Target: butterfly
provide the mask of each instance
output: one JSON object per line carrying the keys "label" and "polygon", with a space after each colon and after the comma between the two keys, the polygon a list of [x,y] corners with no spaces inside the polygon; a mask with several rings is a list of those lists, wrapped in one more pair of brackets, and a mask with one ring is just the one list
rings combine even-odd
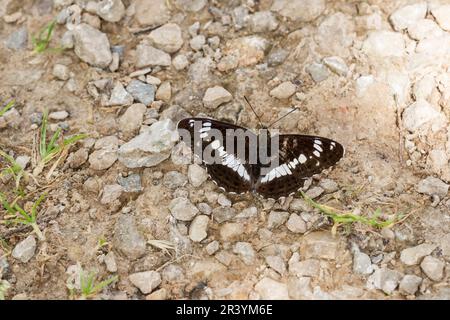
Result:
{"label": "butterfly", "polygon": [[[212,155],[217,161],[202,161],[211,179],[222,189],[226,192],[240,194],[248,192],[256,193],[266,198],[276,199],[291,195],[297,191],[303,186],[306,179],[329,168],[338,162],[344,156],[344,147],[336,141],[324,137],[296,134],[283,134],[271,136],[269,132],[256,134],[243,127],[207,118],[194,118],[182,119],[177,126],[179,132],[183,130],[189,134],[184,140],[181,132],[182,139],[190,147],[192,151],[197,150],[203,152],[210,150]],[[260,141],[268,141],[267,151],[277,150],[269,156],[270,161],[261,157],[259,151],[263,149]],[[248,139],[240,140],[232,134],[238,130],[242,130]],[[243,157],[238,151],[239,140],[245,150]],[[256,150],[256,161],[251,161],[251,149]],[[278,143],[278,148],[272,148],[271,144],[275,139]],[[223,139],[218,139],[211,132],[219,133]],[[266,140],[262,139],[264,134]]]}

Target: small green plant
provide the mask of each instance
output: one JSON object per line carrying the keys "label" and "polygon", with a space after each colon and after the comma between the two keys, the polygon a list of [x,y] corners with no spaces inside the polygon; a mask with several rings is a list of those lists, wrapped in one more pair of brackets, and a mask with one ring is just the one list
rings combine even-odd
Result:
{"label": "small green plant", "polygon": [[67,281],[67,286],[69,290],[69,294],[72,299],[77,297],[80,299],[89,299],[95,296],[105,288],[112,283],[118,280],[118,276],[113,276],[105,280],[101,281],[97,283],[97,276],[96,272],[92,271],[88,272],[84,271],[80,264],[78,262],[77,265],[76,271]]}
{"label": "small green plant", "polygon": [[14,106],[15,102],[13,99],[12,101],[11,101],[5,105],[1,110],[0,108],[0,117],[2,116]]}
{"label": "small green plant", "polygon": [[3,158],[7,161],[8,165],[5,169],[1,170],[0,171],[0,178],[6,178],[7,180],[11,177],[14,179],[15,183],[15,187],[16,191],[19,191],[20,186],[20,182],[23,176],[27,179],[28,176],[24,169],[14,160],[15,159],[0,149],[0,159]]}
{"label": "small green plant", "polygon": [[[48,122],[48,112],[49,111],[45,110],[43,116],[40,132],[38,151],[39,155],[39,160],[37,165],[33,171],[33,175],[35,176],[39,175],[47,164],[53,159],[58,156],[65,155],[69,148],[78,141],[83,139],[88,136],[85,134],[80,134],[74,135],[68,138],[63,139],[59,145],[58,141],[61,137],[61,128],[58,128],[52,136],[49,142],[47,142]],[[59,160],[55,163],[58,164]]]}
{"label": "small green plant", "polygon": [[5,300],[5,296],[7,292],[10,287],[10,285],[8,281],[0,279],[0,300]]}
{"label": "small green plant", "polygon": [[56,20],[53,20],[40,30],[37,36],[32,36],[32,40],[34,47],[34,52],[38,53],[42,53],[46,51],[49,47],[49,44],[56,24]]}
{"label": "small green plant", "polygon": [[9,216],[6,216],[3,222],[9,224],[9,223],[26,225],[31,226],[34,232],[40,241],[44,241],[45,238],[37,223],[37,210],[39,206],[44,199],[46,194],[42,194],[34,203],[31,209],[31,213],[26,212],[23,208],[16,203],[17,199],[11,203],[8,202],[5,195],[0,192],[0,201],[5,209],[9,214]]}
{"label": "small green plant", "polygon": [[299,191],[307,203],[321,212],[332,219],[334,224],[332,231],[335,235],[337,228],[341,225],[348,224],[352,224],[358,222],[371,227],[376,228],[382,228],[391,227],[402,219],[403,215],[400,214],[395,216],[394,218],[385,220],[381,218],[381,209],[375,210],[371,217],[367,217],[360,215],[353,214],[352,212],[346,212],[336,209],[332,207],[320,204],[314,201],[310,198],[302,191]]}

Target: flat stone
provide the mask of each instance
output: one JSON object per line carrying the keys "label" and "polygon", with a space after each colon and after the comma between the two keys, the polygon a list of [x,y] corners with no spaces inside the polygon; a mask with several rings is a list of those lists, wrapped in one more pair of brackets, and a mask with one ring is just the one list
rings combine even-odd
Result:
{"label": "flat stone", "polygon": [[219,224],[230,220],[236,216],[236,211],[234,208],[230,207],[219,207],[214,209],[213,208],[212,214],[214,218],[215,221]]}
{"label": "flat stone", "polygon": [[27,47],[28,39],[28,32],[26,27],[22,27],[10,34],[9,36],[5,42],[6,47],[10,49],[17,50],[25,49]]}
{"label": "flat stone", "polygon": [[196,35],[190,40],[189,44],[192,49],[196,51],[198,51],[202,49],[206,42],[206,39],[204,35]]}
{"label": "flat stone", "polygon": [[85,23],[81,23],[74,28],[73,30],[75,53],[80,59],[89,64],[96,67],[105,68],[109,66],[112,60],[109,41],[106,35],[100,31]]}
{"label": "flat stone", "polygon": [[435,250],[437,246],[433,244],[422,244],[420,245],[402,250],[400,257],[401,262],[405,264],[410,266],[419,264],[422,259],[423,258],[428,255]]}
{"label": "flat stone", "polygon": [[399,284],[399,283],[403,276],[400,272],[386,268],[379,268],[369,277],[368,281],[369,285],[381,290],[388,295],[392,294]]}
{"label": "flat stone", "polygon": [[415,275],[405,275],[401,281],[399,287],[400,292],[401,292],[408,295],[413,295],[418,291],[419,287],[422,282],[422,278]]}
{"label": "flat stone", "polygon": [[172,59],[172,63],[175,69],[178,71],[185,69],[189,64],[189,62],[187,58],[184,54],[179,54]]}
{"label": "flat stone", "polygon": [[163,51],[148,45],[141,44],[137,46],[136,53],[136,67],[140,69],[142,68],[158,66],[167,67],[171,65],[171,58],[169,54]]}
{"label": "flat stone", "polygon": [[194,187],[199,187],[207,180],[208,176],[206,170],[197,164],[191,164],[188,168],[188,176],[190,184]]}
{"label": "flat stone", "polygon": [[111,184],[109,185],[105,185],[102,193],[102,197],[100,201],[101,204],[109,204],[113,202],[118,199],[122,195],[123,189],[123,187],[118,184]]}
{"label": "flat stone", "polygon": [[63,110],[62,111],[58,111],[52,112],[48,115],[49,119],[54,120],[60,121],[64,120],[69,117],[69,113],[67,111]]}
{"label": "flat stone", "polygon": [[123,106],[121,105],[127,106],[132,104],[133,102],[133,97],[124,87],[121,82],[117,82],[111,92],[111,94],[110,98],[108,102],[108,106]]}
{"label": "flat stone", "polygon": [[131,95],[134,99],[143,104],[147,106],[148,106],[154,101],[156,89],[154,85],[148,84],[134,79],[130,81],[131,82],[127,85],[126,89]]}
{"label": "flat stone", "polygon": [[128,107],[124,113],[119,119],[119,130],[127,136],[131,136],[139,130],[143,121],[145,112],[147,111],[147,107],[143,104],[139,103],[135,103]]}
{"label": "flat stone", "polygon": [[181,48],[183,44],[183,40],[181,32],[181,28],[175,23],[169,23],[164,25],[150,32],[149,37],[150,40],[155,47],[164,51],[168,53],[173,53],[177,51]]}
{"label": "flat stone", "polygon": [[150,1],[146,0],[135,0],[135,18],[139,25],[144,26],[156,26],[161,25],[167,22],[170,18],[170,11],[166,4],[167,2],[164,0],[154,0]]}
{"label": "flat stone", "polygon": [[389,19],[393,26],[396,31],[400,31],[405,29],[412,25],[416,24],[420,20],[424,18],[427,12],[427,2],[420,2],[410,5],[404,6],[400,8],[395,11],[390,15]]}
{"label": "flat stone", "polygon": [[146,242],[144,238],[138,230],[136,224],[135,218],[131,215],[127,215],[121,214],[118,219],[115,226],[114,239],[114,247],[119,251],[132,260],[138,259],[144,255],[146,251]]}
{"label": "flat stone", "polygon": [[289,81],[285,81],[270,91],[270,95],[275,98],[280,99],[286,99],[293,95],[297,89],[295,85]]}
{"label": "flat stone", "polygon": [[55,64],[53,67],[52,74],[57,78],[64,81],[68,80],[70,76],[69,68],[67,66],[60,64]]}
{"label": "flat stone", "polygon": [[22,263],[26,263],[34,256],[37,245],[35,237],[33,235],[29,235],[29,236],[17,244],[14,248],[12,252],[12,257],[22,262]]}
{"label": "flat stone", "polygon": [[104,20],[110,22],[117,22],[121,20],[124,16],[125,14],[125,7],[121,0],[103,0],[98,3],[96,13]]}
{"label": "flat stone", "polygon": [[114,252],[112,251],[111,251],[107,253],[104,258],[104,262],[108,271],[112,273],[114,273],[118,270]]}
{"label": "flat stone", "polygon": [[329,75],[329,72],[327,68],[323,64],[314,62],[313,63],[309,65],[305,68],[306,72],[310,74],[313,80],[317,83],[323,81],[327,79]]}
{"label": "flat stone", "polygon": [[430,176],[420,181],[417,188],[418,192],[432,196],[435,195],[439,196],[441,199],[445,197],[448,193],[449,188],[450,186],[441,180],[437,178]]}
{"label": "flat stone", "polygon": [[353,259],[353,272],[357,274],[366,275],[372,274],[373,270],[372,263],[370,257],[366,254],[357,250],[354,252]]}
{"label": "flat stone", "polygon": [[441,28],[446,31],[450,31],[450,4],[444,4],[446,5],[435,6],[431,8],[431,12],[434,17]]}
{"label": "flat stone", "polygon": [[304,236],[301,246],[301,251],[303,255],[306,259],[311,258],[316,258],[330,260],[335,260],[337,256],[338,252],[339,243],[339,239],[332,236],[330,232],[325,232],[320,231],[310,233]]}
{"label": "flat stone", "polygon": [[442,280],[444,273],[444,271],[445,263],[439,259],[435,258],[431,256],[426,256],[421,263],[420,266],[422,270],[430,279],[434,281],[438,281]]}
{"label": "flat stone", "polygon": [[445,123],[445,119],[444,115],[431,106],[427,101],[423,100],[418,100],[407,107],[403,114],[403,119],[404,127],[411,132],[415,132],[417,130],[421,127],[428,123]]}
{"label": "flat stone", "polygon": [[255,285],[255,289],[263,300],[285,300],[289,299],[288,290],[287,285],[283,283],[279,282],[267,277],[266,277],[261,280]]}
{"label": "flat stone", "polygon": [[189,228],[189,237],[191,240],[195,242],[199,242],[203,240],[207,237],[207,231],[209,220],[210,220],[208,216],[204,215],[197,215],[193,220]]}
{"label": "flat stone", "polygon": [[179,197],[172,200],[169,205],[169,209],[171,213],[177,220],[186,221],[191,221],[199,212],[199,211],[188,199],[180,197]]}
{"label": "flat stone", "polygon": [[364,42],[362,48],[363,52],[370,56],[379,58],[388,57],[403,57],[405,50],[405,42],[403,38],[402,34],[394,32],[388,31],[372,31]]}
{"label": "flat stone", "polygon": [[222,87],[218,86],[214,86],[207,89],[203,98],[203,103],[205,107],[211,109],[215,109],[220,105],[227,102],[231,101],[233,97],[232,96],[227,90]]}
{"label": "flat stone", "polygon": [[239,255],[242,261],[247,265],[251,265],[255,262],[256,258],[256,253],[251,244],[247,242],[238,242],[234,245],[233,250],[233,252],[238,255]]}
{"label": "flat stone", "polygon": [[258,11],[256,12],[250,16],[249,21],[249,25],[251,30],[255,33],[259,33],[268,32],[276,30],[278,26],[278,22],[276,18],[272,12],[268,11]]}
{"label": "flat stone", "polygon": [[205,251],[206,251],[208,255],[212,255],[218,251],[220,246],[219,242],[216,240],[215,240],[211,242],[205,247]]}
{"label": "flat stone", "polygon": [[307,230],[307,226],[304,220],[298,215],[294,213],[292,214],[291,214],[287,222],[286,221],[286,226],[290,232],[297,233],[304,234]]}
{"label": "flat stone", "polygon": [[170,119],[166,119],[153,123],[150,128],[120,147],[118,151],[118,160],[128,168],[149,167],[154,166],[162,162],[170,156],[170,152],[175,143],[178,139],[178,134],[173,123]]}
{"label": "flat stone", "polygon": [[278,13],[282,16],[287,18],[297,23],[308,22],[312,21],[318,17],[325,10],[326,4],[324,0],[275,0],[272,5],[271,10]]}
{"label": "flat stone", "polygon": [[267,225],[269,229],[273,229],[278,227],[285,223],[289,217],[289,213],[288,212],[280,211],[272,211],[269,213]]}
{"label": "flat stone", "polygon": [[280,256],[276,255],[277,256],[267,256],[265,259],[269,267],[273,269],[281,275],[284,275],[286,271],[286,265],[284,261]]}
{"label": "flat stone", "polygon": [[148,294],[150,293],[161,284],[161,276],[158,272],[154,271],[146,271],[142,272],[134,273],[128,276],[131,283],[135,286],[144,294]]}
{"label": "flat stone", "polygon": [[320,261],[316,259],[306,259],[306,260],[295,262],[289,264],[289,273],[298,277],[305,276],[312,277],[316,277],[319,275],[320,271]]}
{"label": "flat stone", "polygon": [[117,180],[119,184],[123,189],[124,192],[139,192],[143,190],[143,188],[141,184],[141,178],[139,174],[135,173],[133,173],[125,177],[119,176]]}
{"label": "flat stone", "polygon": [[94,146],[95,151],[90,154],[89,159],[90,167],[95,170],[103,170],[107,169],[112,166],[118,157],[118,144],[119,142],[116,136],[108,136],[97,140]]}
{"label": "flat stone", "polygon": [[343,59],[337,56],[331,56],[323,59],[323,64],[325,65],[334,73],[341,76],[346,76],[348,72],[348,67]]}
{"label": "flat stone", "polygon": [[232,241],[237,239],[245,232],[245,228],[243,224],[239,223],[232,223],[226,222],[221,225],[219,233],[220,233],[220,239],[223,241]]}
{"label": "flat stone", "polygon": [[428,19],[421,19],[413,24],[408,26],[408,33],[412,39],[417,40],[421,40],[429,37],[434,38],[443,36],[443,30],[439,27],[437,23],[432,20]]}

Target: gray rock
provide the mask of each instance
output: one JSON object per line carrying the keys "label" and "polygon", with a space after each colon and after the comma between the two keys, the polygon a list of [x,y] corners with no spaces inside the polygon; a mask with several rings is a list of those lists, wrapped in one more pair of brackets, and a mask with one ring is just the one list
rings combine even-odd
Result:
{"label": "gray rock", "polygon": [[180,27],[174,23],[168,23],[150,32],[149,37],[150,40],[155,47],[164,51],[168,53],[173,53],[177,51],[181,48],[183,44],[183,40]]}
{"label": "gray rock", "polygon": [[203,103],[205,107],[211,109],[215,109],[220,105],[224,103],[228,102],[232,100],[232,96],[227,90],[222,87],[218,86],[214,86],[207,89],[203,98]]}
{"label": "gray rock", "polygon": [[209,217],[205,215],[197,215],[191,223],[189,229],[189,237],[192,241],[197,242],[199,242],[203,240],[207,237],[207,229],[209,221]]}
{"label": "gray rock", "polygon": [[326,66],[320,63],[313,62],[313,63],[309,65],[305,68],[306,72],[310,74],[313,80],[317,83],[323,81],[327,79],[329,75],[329,72]]}
{"label": "gray rock", "polygon": [[104,68],[108,67],[112,60],[109,40],[105,34],[87,24],[83,23],[78,25],[73,29],[75,53],[80,59],[93,66]]}
{"label": "gray rock", "polygon": [[111,95],[107,105],[110,106],[120,106],[124,105],[127,106],[132,104],[133,102],[133,97],[124,87],[121,82],[117,82],[111,92]]}
{"label": "gray rock", "polygon": [[255,262],[256,258],[256,253],[253,248],[251,244],[247,242],[238,242],[234,245],[233,250],[233,252],[238,255],[239,255],[242,261],[247,265],[251,265]]}
{"label": "gray rock", "polygon": [[348,72],[348,67],[343,59],[337,56],[330,56],[332,57],[327,57],[323,59],[323,61],[324,65],[328,67],[331,71],[338,75],[342,76],[346,76]]}
{"label": "gray rock", "polygon": [[69,30],[65,32],[64,33],[61,38],[60,43],[61,47],[65,49],[72,49],[74,46],[74,39],[73,32],[70,30]]}
{"label": "gray rock", "polygon": [[231,241],[235,240],[241,236],[245,231],[245,228],[243,224],[239,223],[234,223],[226,222],[221,225],[219,233],[220,233],[220,239],[223,241]]}
{"label": "gray rock", "polygon": [[260,33],[273,31],[278,28],[278,23],[276,18],[271,11],[258,11],[249,17],[249,25],[251,30],[255,33]]}
{"label": "gray rock", "polygon": [[7,48],[17,50],[24,49],[27,47],[28,39],[28,32],[26,27],[24,26],[10,34],[5,43],[5,44]]}
{"label": "gray rock", "polygon": [[268,218],[268,222],[267,224],[269,229],[273,229],[278,227],[285,223],[289,217],[289,213],[287,212],[275,211],[271,211],[269,214]]}
{"label": "gray rock", "polygon": [[26,263],[34,256],[37,245],[35,237],[33,235],[29,235],[28,237],[17,244],[14,248],[12,252],[12,257],[22,262],[22,263]]}
{"label": "gray rock", "polygon": [[233,260],[234,259],[234,255],[228,251],[222,250],[223,251],[219,251],[216,255],[215,253],[215,258],[221,263],[226,266],[229,266]]}
{"label": "gray rock", "polygon": [[156,89],[154,85],[152,85],[136,80],[132,79],[126,88],[127,91],[132,95],[134,99],[147,106],[151,104],[154,100],[155,96],[155,91]]}
{"label": "gray rock", "polygon": [[337,12],[327,16],[320,24],[317,31],[314,35],[314,39],[318,45],[318,51],[326,55],[334,55],[344,57],[350,56],[350,48],[353,44],[355,40],[355,19],[350,15],[341,12]]}
{"label": "gray rock", "polygon": [[393,26],[396,31],[400,31],[407,28],[411,25],[415,24],[420,20],[424,18],[427,12],[427,4],[428,3],[424,2],[417,3],[401,7],[395,11],[390,15],[389,19]]}
{"label": "gray rock", "polygon": [[148,294],[150,293],[161,284],[161,276],[158,272],[154,271],[143,271],[145,272],[140,272],[132,274],[129,277],[130,282],[135,286],[144,294]]}
{"label": "gray rock", "polygon": [[199,211],[188,199],[180,197],[179,197],[172,200],[169,205],[169,209],[171,213],[177,220],[186,221],[191,221],[199,212]]}
{"label": "gray rock", "polygon": [[124,190],[122,186],[118,184],[113,184],[109,185],[105,185],[102,193],[102,197],[100,201],[101,204],[109,204],[113,202],[119,198]]}
{"label": "gray rock", "polygon": [[267,277],[265,277],[256,284],[254,288],[255,288],[256,292],[260,295],[261,299],[268,300],[285,300],[289,299],[288,290],[287,285],[283,283],[279,282]]}
{"label": "gray rock", "polygon": [[405,275],[401,281],[399,287],[400,292],[401,292],[408,295],[413,295],[418,291],[419,287],[422,282],[422,278],[415,275]]}
{"label": "gray rock", "polygon": [[112,166],[118,157],[118,140],[116,136],[108,136],[97,140],[94,146],[95,151],[90,154],[89,159],[90,167],[95,170],[103,170],[107,169]]}
{"label": "gray rock", "polygon": [[441,199],[445,197],[448,193],[449,187],[449,185],[437,178],[430,176],[418,182],[418,192],[432,196],[432,195],[436,195],[440,197]]}
{"label": "gray rock", "polygon": [[368,281],[369,287],[373,287],[381,290],[388,295],[392,294],[399,284],[399,283],[403,276],[400,272],[386,268],[382,268],[377,270],[369,277]]}
{"label": "gray rock", "polygon": [[109,272],[114,273],[118,270],[114,252],[112,251],[111,251],[107,253],[104,258],[104,262],[106,266],[106,268]]}
{"label": "gray rock", "polygon": [[240,213],[235,216],[235,219],[247,219],[252,218],[257,216],[258,211],[256,207],[251,207],[243,209]]}
{"label": "gray rock", "polygon": [[435,250],[437,246],[433,244],[422,244],[417,246],[405,249],[401,251],[400,258],[401,262],[409,266],[415,265],[419,264],[423,257],[428,256],[428,255]]}
{"label": "gray rock", "polygon": [[206,5],[207,4],[207,0],[175,0],[176,3],[178,7],[179,7],[186,11],[191,12],[198,12],[203,9]]}
{"label": "gray rock", "polygon": [[291,214],[287,222],[286,221],[286,226],[288,229],[290,231],[294,233],[300,233],[302,234],[306,232],[307,230],[307,226],[304,220],[298,215],[294,213],[292,214]]}
{"label": "gray rock", "polygon": [[290,97],[295,93],[296,89],[297,89],[295,85],[289,81],[285,81],[270,91],[270,95],[275,98],[280,99],[286,99]]}
{"label": "gray rock", "polygon": [[208,215],[211,215],[212,211],[212,208],[206,203],[202,203],[204,202],[200,203],[197,206],[201,213]]}
{"label": "gray rock", "polygon": [[188,72],[189,79],[194,83],[192,84],[198,85],[203,87],[211,82],[213,78],[212,72],[214,65],[213,60],[209,57],[202,58],[198,58],[194,63],[190,65]]}
{"label": "gray rock", "polygon": [[140,26],[156,26],[161,25],[167,22],[170,18],[170,11],[166,4],[167,2],[164,0],[154,0],[150,1],[146,0],[135,0],[135,18]]}
{"label": "gray rock", "polygon": [[144,238],[138,230],[136,224],[135,218],[130,215],[126,215],[122,214],[118,219],[115,226],[114,241],[114,247],[119,251],[125,255],[132,260],[138,259],[144,255],[146,251],[146,242]]}
{"label": "gray rock", "polygon": [[16,164],[20,166],[23,169],[25,169],[30,161],[31,159],[30,157],[25,155],[20,155],[22,156],[18,156],[15,160]]}
{"label": "gray rock", "polygon": [[320,261],[316,259],[306,259],[306,260],[289,263],[289,273],[298,277],[305,276],[312,277],[316,277],[319,275],[320,271]]}
{"label": "gray rock", "polygon": [[188,176],[190,184],[194,187],[198,187],[200,186],[207,180],[208,176],[206,170],[197,164],[193,164],[189,166],[188,171]]}
{"label": "gray rock", "polygon": [[366,275],[372,274],[373,270],[372,263],[370,257],[366,254],[357,250],[356,249],[353,255],[353,272],[357,274]]}
{"label": "gray rock", "polygon": [[431,256],[426,256],[421,263],[420,266],[422,270],[430,279],[434,281],[438,281],[442,280],[444,273],[444,271],[445,263],[439,259],[436,258]]}
{"label": "gray rock", "polygon": [[122,187],[125,193],[126,192],[139,192],[143,190],[143,188],[141,184],[141,178],[139,174],[131,174],[126,177],[119,176],[117,180],[117,181]]}
{"label": "gray rock", "polygon": [[167,103],[170,101],[172,94],[172,90],[171,83],[168,81],[164,81],[158,88],[155,95],[156,99]]}
{"label": "gray rock", "polygon": [[129,107],[127,109],[124,113],[119,120],[119,128],[122,133],[126,136],[132,135],[138,131],[144,119],[144,115],[147,110],[146,105],[138,103],[137,104],[133,104]]}
{"label": "gray rock", "polygon": [[287,284],[288,288],[289,296],[293,299],[299,300],[302,299],[310,299],[313,295],[311,288],[311,278],[309,277],[290,277]]}
{"label": "gray rock", "polygon": [[281,48],[277,48],[279,49],[272,50],[268,56],[267,62],[268,60],[268,65],[272,67],[275,66],[277,66],[281,64],[285,61],[289,54],[290,53],[286,50]]}
{"label": "gray rock", "polygon": [[443,36],[443,30],[439,27],[437,23],[430,19],[421,19],[416,22],[408,27],[408,33],[411,38],[415,40],[421,40],[428,37],[434,38],[438,38]]}
{"label": "gray rock", "polygon": [[360,76],[356,81],[356,95],[359,97],[365,96],[364,95],[369,87],[374,83],[374,77],[371,75],[367,75],[363,76]]}
{"label": "gray rock", "polygon": [[213,209],[212,214],[215,221],[219,224],[232,219],[236,216],[236,212],[234,208],[230,207],[220,207]]}
{"label": "gray rock", "polygon": [[171,189],[177,189],[186,185],[188,181],[188,178],[183,174],[177,171],[168,171],[164,176],[163,181],[163,185],[168,188]]}
{"label": "gray rock", "polygon": [[141,44],[137,46],[136,53],[136,67],[140,69],[142,68],[158,66],[167,67],[171,65],[171,58],[169,54],[163,51],[148,45]]}
{"label": "gray rock", "polygon": [[102,0],[97,4],[97,8],[96,13],[104,20],[110,22],[117,22],[121,20],[124,16],[125,14],[125,7],[121,0]]}
{"label": "gray rock", "polygon": [[53,76],[54,76],[60,80],[61,80],[65,81],[69,79],[70,75],[70,73],[68,67],[64,65],[60,64],[56,64],[53,66],[53,70],[52,72]]}
{"label": "gray rock", "polygon": [[230,207],[232,206],[232,202],[223,194],[219,194],[217,201],[219,205],[221,205],[223,207]]}
{"label": "gray rock", "polygon": [[275,0],[272,5],[271,10],[276,12],[280,14],[280,15],[289,19],[296,23],[308,22],[312,21],[318,17],[325,9],[326,5],[324,0]]}
{"label": "gray rock", "polygon": [[154,166],[162,162],[170,156],[170,152],[174,144],[178,139],[178,134],[173,123],[170,119],[160,121],[156,122],[150,126],[150,128],[120,147],[118,151],[118,160],[128,168],[149,167]]}
{"label": "gray rock", "polygon": [[335,192],[339,189],[338,185],[334,180],[328,179],[321,179],[319,186],[323,189],[325,193],[331,193]]}
{"label": "gray rock", "polygon": [[276,271],[281,275],[284,275],[286,271],[286,265],[284,261],[280,256],[276,255],[277,256],[267,256],[265,259],[268,266]]}
{"label": "gray rock", "polygon": [[298,198],[294,198],[289,205],[289,210],[299,212],[312,210],[310,206],[305,202],[305,200]]}

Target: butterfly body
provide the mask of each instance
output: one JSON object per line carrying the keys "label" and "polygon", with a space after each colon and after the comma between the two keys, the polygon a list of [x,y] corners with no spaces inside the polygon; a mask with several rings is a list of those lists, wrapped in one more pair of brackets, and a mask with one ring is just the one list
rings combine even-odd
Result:
{"label": "butterfly body", "polygon": [[[178,130],[189,134],[187,144],[194,150],[205,152],[210,151],[216,161],[208,161],[202,158],[203,163],[211,178],[224,190],[231,193],[240,193],[251,192],[259,194],[266,198],[276,198],[288,196],[302,187],[306,179],[332,166],[342,158],[344,151],[342,145],[330,139],[321,137],[295,134],[272,135],[268,130],[260,130],[259,134],[254,133],[246,128],[207,118],[185,118],[178,123]],[[239,154],[239,146],[245,151]],[[216,134],[222,137],[217,139]]]}

